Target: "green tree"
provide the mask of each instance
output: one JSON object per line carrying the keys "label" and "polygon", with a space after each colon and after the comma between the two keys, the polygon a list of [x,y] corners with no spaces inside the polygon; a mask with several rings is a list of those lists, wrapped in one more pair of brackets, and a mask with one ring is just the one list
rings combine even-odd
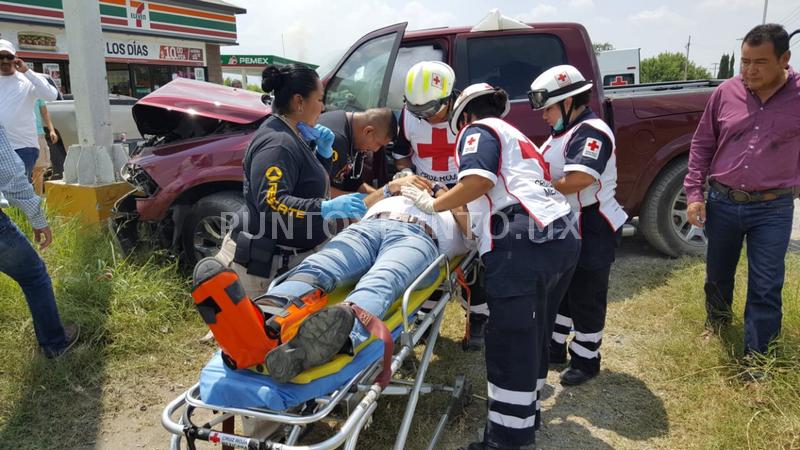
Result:
{"label": "green tree", "polygon": [[[684,80],[684,70],[687,60],[684,54],[680,53],[664,52],[654,57],[642,59],[640,66],[641,67],[640,76],[643,83]],[[689,61],[687,75],[688,79],[707,79],[712,77],[709,71]]]}
{"label": "green tree", "polygon": [[716,77],[719,79],[723,79],[728,78],[727,73],[729,65],[729,55],[724,53],[721,57],[719,65],[718,72]]}
{"label": "green tree", "polygon": [[735,65],[735,54],[731,54],[730,60],[729,62],[728,77],[726,78],[730,78],[732,77],[736,74]]}
{"label": "green tree", "polygon": [[595,55],[596,54],[600,52],[614,50],[615,48],[612,43],[605,42],[601,42],[603,43],[594,43],[592,44]]}

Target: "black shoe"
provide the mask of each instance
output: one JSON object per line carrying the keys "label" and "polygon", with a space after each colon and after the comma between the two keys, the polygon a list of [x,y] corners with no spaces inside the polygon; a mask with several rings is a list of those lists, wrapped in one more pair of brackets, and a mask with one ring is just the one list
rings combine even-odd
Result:
{"label": "black shoe", "polygon": [[66,346],[58,351],[53,352],[51,351],[44,351],[45,356],[50,359],[54,359],[58,358],[62,356],[74,347],[77,342],[80,335],[80,327],[76,324],[67,324],[63,326],[66,338]]}
{"label": "black shoe", "polygon": [[195,266],[193,270],[193,286],[195,287],[212,276],[226,269],[226,266],[219,260],[213,257],[207,257],[200,260]]}
{"label": "black shoe", "polygon": [[598,374],[594,373],[589,373],[577,368],[569,367],[562,372],[560,376],[560,380],[562,385],[571,386],[576,386],[582,384],[587,381],[593,378]]}
{"label": "black shoe", "polygon": [[488,316],[481,314],[470,314],[469,318],[470,326],[470,335],[467,341],[462,344],[462,349],[465,351],[482,351],[485,345],[485,336],[489,318]]}
{"label": "black shoe", "polygon": [[567,363],[567,349],[566,345],[554,345],[552,342],[549,348],[549,366],[558,366],[563,365]]}
{"label": "black shoe", "polygon": [[271,377],[280,383],[286,383],[305,370],[322,364],[328,361],[340,351],[346,344],[354,324],[355,318],[354,314],[349,307],[341,305],[326,308],[313,314],[302,322],[296,335],[292,340],[277,347],[268,353],[265,362]]}

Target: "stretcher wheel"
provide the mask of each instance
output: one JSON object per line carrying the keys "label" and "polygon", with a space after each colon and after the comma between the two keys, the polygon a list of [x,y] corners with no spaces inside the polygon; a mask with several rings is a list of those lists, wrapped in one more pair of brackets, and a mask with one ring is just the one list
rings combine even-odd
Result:
{"label": "stretcher wheel", "polygon": [[226,367],[230,368],[230,369],[234,370],[238,369],[236,361],[229,356],[229,355],[224,352],[221,353],[222,360]]}

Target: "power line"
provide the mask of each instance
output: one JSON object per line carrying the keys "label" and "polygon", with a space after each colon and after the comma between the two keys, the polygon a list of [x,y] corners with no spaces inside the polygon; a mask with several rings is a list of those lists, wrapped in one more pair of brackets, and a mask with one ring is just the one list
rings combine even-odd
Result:
{"label": "power line", "polygon": [[787,24],[799,17],[800,17],[800,6],[791,11],[787,16],[786,16],[777,23]]}

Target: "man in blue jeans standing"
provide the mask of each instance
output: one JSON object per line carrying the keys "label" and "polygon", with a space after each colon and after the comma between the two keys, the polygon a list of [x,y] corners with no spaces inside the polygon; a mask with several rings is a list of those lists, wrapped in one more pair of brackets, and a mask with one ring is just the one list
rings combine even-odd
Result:
{"label": "man in blue jeans standing", "polygon": [[[31,312],[37,340],[45,356],[49,358],[58,357],[70,349],[78,339],[80,329],[74,324],[62,326],[55,300],[52,284],[44,263],[28,240],[6,214],[0,209],[0,271],[15,280],[22,289]],[[35,194],[25,174],[25,168],[22,161],[12,149],[8,141],[4,127],[0,124],[0,191],[4,192],[9,203],[21,209],[26,215],[34,230],[36,240],[42,251],[52,243],[52,234],[40,205],[41,200]]]}
{"label": "man in blue jeans standing", "polygon": [[[688,220],[696,227],[705,227],[708,239],[706,287],[707,328],[715,333],[730,323],[735,274],[744,239],[747,243],[748,283],[744,320],[745,355],[768,353],[770,343],[780,334],[782,315],[781,293],[785,274],[784,262],[791,234],[794,198],[800,185],[800,117],[797,111],[800,94],[800,76],[790,65],[789,36],[781,25],[765,24],[753,28],[744,38],[741,50],[741,74],[721,84],[711,96],[691,144],[688,173],[684,185],[688,199]],[[710,186],[707,203],[703,197],[703,186],[707,180]]]}
{"label": "man in blue jeans standing", "polygon": [[[409,200],[402,196],[392,197],[404,181],[395,179],[381,191],[376,191],[364,200],[370,208],[362,219],[336,235],[319,251],[308,257],[291,270],[286,280],[267,293],[268,300],[276,304],[286,304],[293,298],[299,298],[317,288],[329,293],[341,285],[356,284],[345,300],[380,318],[403,291],[442,253],[452,258],[467,251],[462,234],[467,229],[466,209],[429,214],[422,212]],[[334,306],[322,310],[308,317],[292,340],[273,349],[267,356],[265,361],[271,377],[280,382],[287,382],[303,371],[328,361],[339,351],[351,352],[368,339],[370,334],[356,318],[351,308]],[[197,271],[217,270],[213,267],[202,268],[202,261],[195,270],[195,278],[202,277]],[[425,287],[436,279],[438,272],[433,272],[421,287]],[[444,192],[446,187],[436,189]]]}

